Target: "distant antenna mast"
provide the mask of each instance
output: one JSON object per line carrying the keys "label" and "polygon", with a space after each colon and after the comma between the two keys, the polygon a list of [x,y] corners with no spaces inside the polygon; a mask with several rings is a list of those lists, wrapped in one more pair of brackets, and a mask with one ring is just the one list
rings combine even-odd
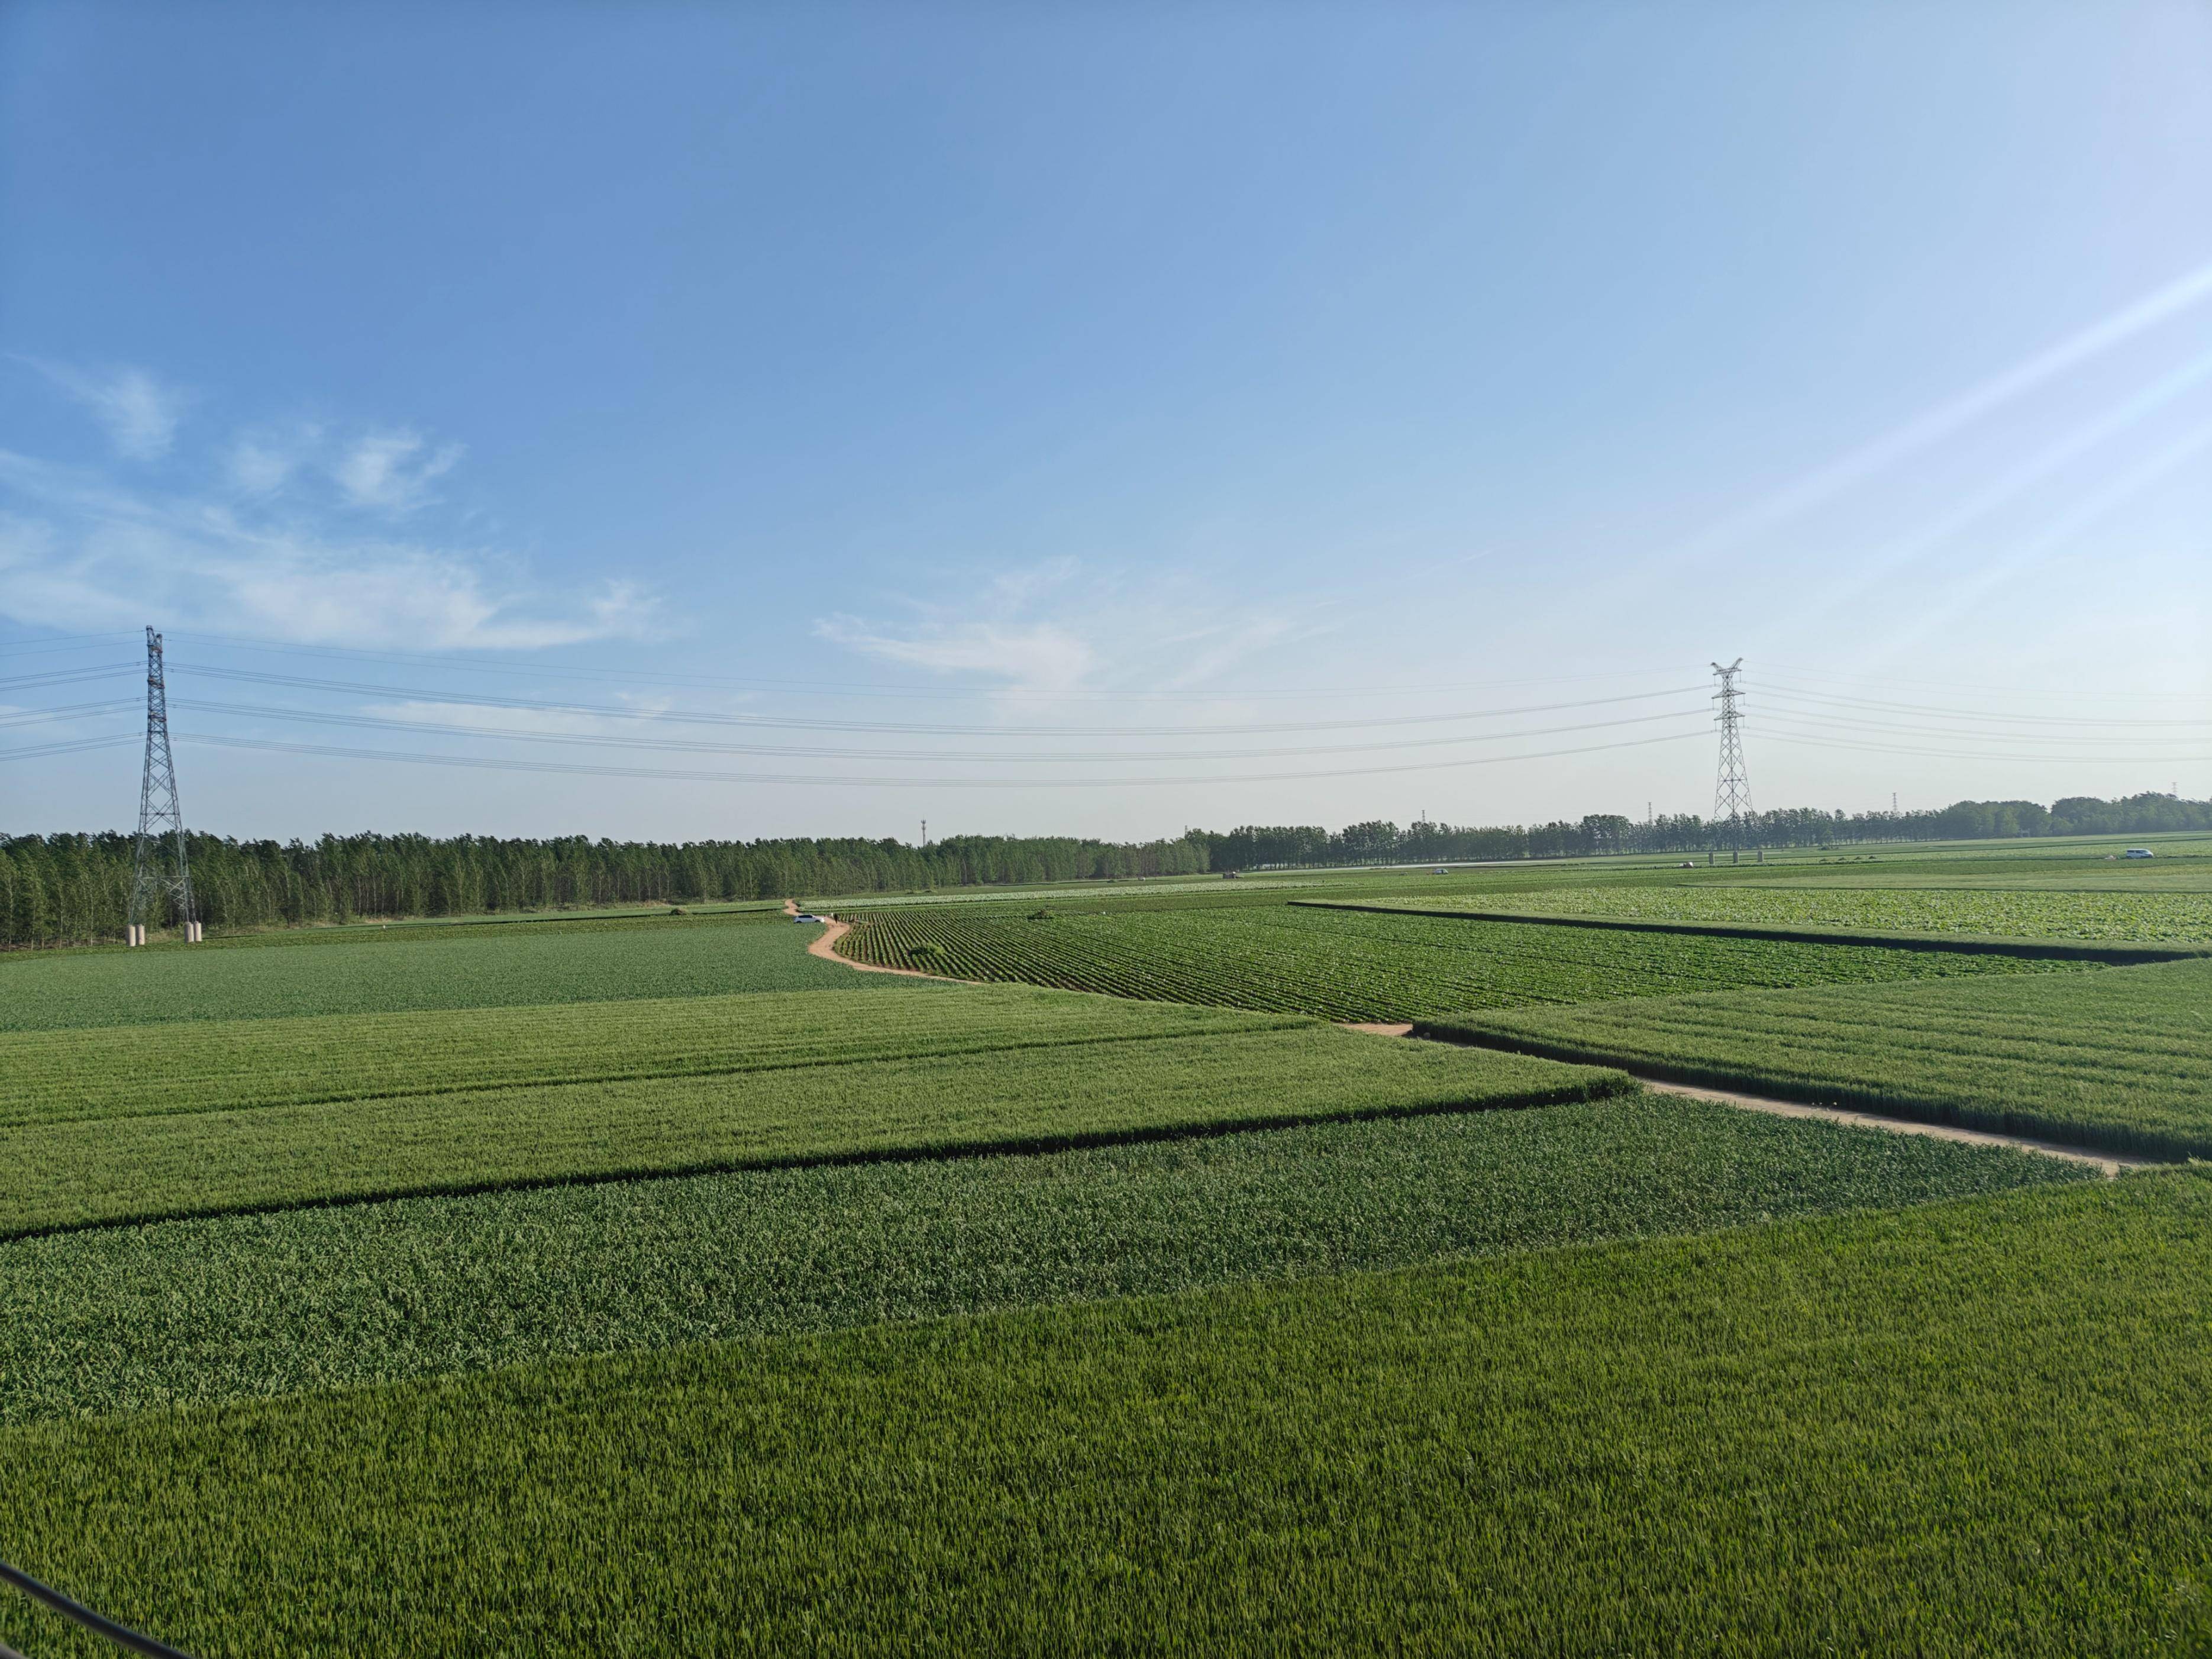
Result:
{"label": "distant antenna mast", "polygon": [[127,921],[130,945],[146,944],[147,923],[162,910],[164,898],[170,900],[188,943],[200,940],[201,925],[195,920],[186,847],[167,723],[162,635],[150,627],[147,628],[147,734],[142,785],[142,803]]}
{"label": "distant antenna mast", "polygon": [[923,818],[921,822],[921,844],[926,848],[929,844],[927,819]]}
{"label": "distant antenna mast", "polygon": [[1725,667],[1715,661],[1711,666],[1720,685],[1713,698],[1717,702],[1721,741],[1713,817],[1716,825],[1727,824],[1730,846],[1738,849],[1743,846],[1753,810],[1741,737],[1740,692],[1735,678],[1743,665],[1741,658]]}

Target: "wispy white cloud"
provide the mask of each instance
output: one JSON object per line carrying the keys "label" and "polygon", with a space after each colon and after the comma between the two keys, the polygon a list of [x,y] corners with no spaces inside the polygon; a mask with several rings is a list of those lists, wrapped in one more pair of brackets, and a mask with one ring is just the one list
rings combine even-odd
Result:
{"label": "wispy white cloud", "polygon": [[816,622],[817,637],[862,654],[942,674],[980,676],[997,683],[1010,698],[1096,689],[1205,689],[1262,653],[1323,631],[1324,623],[1234,596],[1195,590],[1189,580],[1139,584],[1084,568],[1070,559],[1055,559],[999,574],[974,586],[975,598],[959,605],[908,600],[907,620],[890,623],[839,613]]}
{"label": "wispy white cloud", "polygon": [[455,442],[433,447],[422,434],[406,428],[368,433],[348,447],[333,465],[332,476],[349,501],[355,506],[404,514],[429,502],[430,486],[461,460],[465,447]]}
{"label": "wispy white cloud", "polygon": [[264,428],[239,433],[224,459],[225,473],[232,490],[247,497],[266,497],[282,489],[297,475],[322,442],[323,428],[316,423],[304,423],[286,432]]}
{"label": "wispy white cloud", "polygon": [[543,594],[495,549],[441,547],[424,538],[360,534],[304,507],[279,513],[264,503],[139,491],[99,472],[0,450],[0,615],[33,625],[78,629],[125,625],[158,616],[181,628],[195,627],[296,642],[387,647],[526,649],[649,633],[657,613],[651,596],[634,584],[608,584],[565,596]]}
{"label": "wispy white cloud", "polygon": [[834,616],[817,623],[817,636],[865,654],[937,672],[981,674],[1026,690],[1068,690],[1081,684],[1096,664],[1091,646],[1063,628],[1047,623],[1017,626],[989,622],[925,622],[901,634],[849,616]]}
{"label": "wispy white cloud", "polygon": [[116,451],[127,459],[143,461],[161,459],[171,450],[188,396],[179,389],[164,384],[146,370],[127,366],[94,372],[42,360],[33,360],[35,367],[55,385],[92,413],[106,429]]}

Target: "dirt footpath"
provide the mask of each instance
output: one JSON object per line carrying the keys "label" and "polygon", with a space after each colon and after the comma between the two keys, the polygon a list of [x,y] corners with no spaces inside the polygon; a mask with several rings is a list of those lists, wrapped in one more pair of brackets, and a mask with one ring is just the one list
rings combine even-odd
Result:
{"label": "dirt footpath", "polygon": [[[2129,1169],[2155,1168],[2172,1161],[2148,1157],[2087,1151],[2038,1139],[1888,1116],[1840,1108],[1819,1106],[1739,1092],[1686,1085],[1640,1076],[1638,1080],[1650,1091],[1721,1103],[1781,1116],[1815,1118],[1849,1126],[1978,1145],[2003,1146],[2095,1166],[2109,1179]],[[1344,1029],[1389,1036],[1407,1036],[1413,1028],[1407,1023],[1346,1023]],[[1636,1074],[1628,1067],[1616,1066],[1612,1068]]]}
{"label": "dirt footpath", "polygon": [[[835,952],[836,942],[851,930],[850,924],[837,920],[823,918],[821,933],[807,945],[807,954],[860,971],[935,980],[949,983],[966,982],[914,970],[860,962]],[[794,916],[799,914],[794,899],[784,901],[785,914]]]}

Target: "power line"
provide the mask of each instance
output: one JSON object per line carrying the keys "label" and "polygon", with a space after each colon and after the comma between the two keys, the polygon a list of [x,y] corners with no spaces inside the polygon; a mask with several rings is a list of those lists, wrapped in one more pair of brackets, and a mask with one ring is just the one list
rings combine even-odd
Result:
{"label": "power line", "polygon": [[194,640],[261,653],[351,660],[405,663],[455,671],[553,679],[797,691],[826,696],[1034,702],[1122,702],[1178,703],[1261,700],[1322,701],[1345,696],[1426,696],[1457,691],[1652,677],[1675,671],[1655,665],[1585,674],[1407,686],[1222,689],[1178,692],[957,687],[935,684],[879,683],[860,687],[848,682],[701,674],[678,671],[635,671],[557,663],[486,662],[462,656],[277,643],[223,635],[179,633],[179,640]]}
{"label": "power line", "polygon": [[2212,724],[2212,716],[2182,719],[2151,719],[2125,716],[2103,717],[2017,714],[1984,710],[1960,709],[1864,698],[1851,698],[1762,690],[1761,697],[1779,706],[1869,710],[1878,713],[1909,714],[1979,720],[1996,724],[2102,727],[2124,726],[2205,726]]}
{"label": "power line", "polygon": [[1137,761],[1193,762],[1232,759],[1285,759],[1499,742],[1696,718],[1700,711],[1693,709],[1505,732],[1416,738],[1401,738],[1370,743],[1267,748],[1071,753],[971,750],[956,751],[837,748],[788,744],[746,744],[641,736],[546,732],[301,709],[283,707],[179,700],[175,706],[188,712],[286,720],[362,729],[389,730],[532,743],[629,748],[667,752],[745,755],[813,759],[908,760],[1010,764],[1091,764]]}
{"label": "power line", "polygon": [[1688,693],[1699,688],[1683,686],[1614,696],[1496,709],[1419,715],[1322,720],[1146,726],[995,726],[839,720],[587,704],[563,701],[450,693],[423,689],[277,675],[194,665],[186,669],[190,674],[242,683],[355,695],[385,696],[452,706],[524,709],[630,720],[771,729],[987,737],[1114,738],[1240,735],[1435,725],[1617,705]]}
{"label": "power line", "polygon": [[179,733],[185,742],[258,751],[463,768],[682,781],[814,785],[849,787],[1041,788],[1097,787],[1291,781],[1436,770],[1542,759],[1684,741],[1699,736],[1696,732],[1516,755],[1469,757],[1449,761],[1316,771],[1228,775],[1203,779],[1174,776],[1056,779],[989,779],[722,773],[503,759],[487,757],[423,754],[299,744],[198,733]]}

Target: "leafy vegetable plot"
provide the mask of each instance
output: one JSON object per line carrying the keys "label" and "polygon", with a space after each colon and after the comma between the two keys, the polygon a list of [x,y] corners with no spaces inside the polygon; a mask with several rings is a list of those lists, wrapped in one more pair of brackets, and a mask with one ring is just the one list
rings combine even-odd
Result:
{"label": "leafy vegetable plot", "polygon": [[701,1076],[1162,1036],[1281,1029],[1304,1023],[1295,1017],[1127,1003],[1034,990],[897,981],[921,994],[872,1000],[864,1017],[805,993],[236,1021],[0,1035],[0,1126],[450,1093],[522,1085]]}
{"label": "leafy vegetable plot", "polygon": [[1742,1086],[1797,1097],[1867,1105],[1911,1115],[2167,1157],[2212,1156],[2212,960],[2044,976],[1950,981],[1909,987],[1868,986],[1648,1000],[1575,1008],[1480,1012],[1428,1022],[1434,1033],[1561,1057],[1619,1064],[1685,1080]]}
{"label": "leafy vegetable plot", "polygon": [[[1574,1652],[2146,1654],[2205,1635],[2212,1545],[2211,1182],[2183,1172],[1652,1243],[1521,1255],[1437,1268],[549,1365],[468,1379],[6,1431],[0,1553],[191,1650],[211,1655],[472,1656],[531,1651]],[[36,1653],[92,1653],[40,1615],[10,1638]]]}
{"label": "leafy vegetable plot", "polygon": [[1656,921],[1793,926],[1814,925],[1897,933],[2173,944],[2212,944],[2212,893],[2162,892],[2113,893],[1822,887],[1808,883],[1784,887],[1741,884],[1583,887],[1513,893],[1506,904],[1486,905],[1480,896],[1431,901],[1435,908],[1500,908],[1540,913]]}
{"label": "leafy vegetable plot", "polygon": [[318,935],[275,935],[232,945],[27,954],[0,960],[0,1031],[67,1029],[179,1021],[527,1006],[801,989],[878,992],[911,987],[893,976],[861,975],[806,954],[814,928],[747,921],[565,926],[518,924],[447,930],[422,927],[321,945]]}
{"label": "leafy vegetable plot", "polygon": [[[0,1234],[315,1202],[685,1171],[1088,1144],[1146,1136],[1370,1115],[1519,1106],[1606,1097],[1636,1086],[1617,1073],[1431,1044],[1388,1043],[1310,1024],[1280,1029],[1251,1029],[781,1069],[717,1076],[497,1089],[313,1104],[28,1124],[0,1132]],[[957,995],[928,999],[951,1012]]]}
{"label": "leafy vegetable plot", "polygon": [[0,1424],[486,1369],[562,1354],[639,1348],[1408,1264],[1457,1255],[1714,1229],[1796,1214],[1921,1201],[2093,1176],[2084,1165],[1985,1147],[1773,1117],[1653,1095],[1533,1110],[1374,1120],[1048,1154],[823,1166],[404,1200],[78,1232],[0,1244],[0,1328],[23,1334],[0,1373]]}
{"label": "leafy vegetable plot", "polygon": [[1133,997],[1310,1013],[1345,1021],[1410,1019],[1472,1007],[1597,1000],[1738,986],[1781,986],[2072,969],[2069,964],[1892,949],[1556,927],[1413,915],[1273,907],[1024,919],[965,915],[943,907],[871,912],[836,947],[856,960],[984,981],[1016,981]]}

